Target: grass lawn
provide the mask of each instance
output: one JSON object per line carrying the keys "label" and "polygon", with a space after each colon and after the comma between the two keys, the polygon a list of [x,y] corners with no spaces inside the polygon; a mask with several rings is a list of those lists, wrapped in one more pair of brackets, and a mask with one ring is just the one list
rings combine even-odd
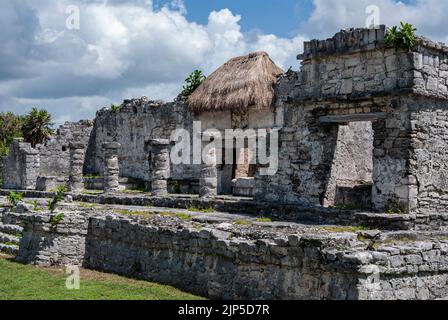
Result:
{"label": "grass lawn", "polygon": [[180,291],[172,287],[118,276],[84,269],[80,269],[80,290],[68,290],[65,285],[66,277],[64,269],[52,268],[40,268],[28,265],[24,265],[14,262],[7,256],[0,255],[0,300],[185,300],[202,299],[202,298],[186,293]]}

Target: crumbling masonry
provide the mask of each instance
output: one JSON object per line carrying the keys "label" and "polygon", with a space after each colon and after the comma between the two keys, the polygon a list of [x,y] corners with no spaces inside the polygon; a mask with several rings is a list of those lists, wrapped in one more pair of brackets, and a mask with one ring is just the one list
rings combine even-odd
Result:
{"label": "crumbling masonry", "polygon": [[[59,185],[68,185],[74,201],[122,205],[132,211],[136,206],[154,209],[143,217],[123,216],[105,205],[101,210],[82,208],[74,202],[65,206],[65,217],[60,225],[50,227],[52,213],[35,211],[27,204],[18,205],[15,212],[7,208],[0,212],[0,250],[16,254],[19,261],[43,265],[79,264],[90,268],[163,282],[213,298],[242,299],[439,299],[448,297],[448,85],[448,47],[419,37],[412,51],[399,50],[384,43],[385,26],[376,29],[350,29],[339,32],[331,39],[305,42],[300,72],[289,71],[276,78],[280,71],[264,52],[233,59],[219,70],[221,76],[230,68],[243,68],[240,78],[262,64],[271,80],[262,79],[260,88],[272,89],[272,107],[262,108],[247,100],[244,108],[216,108],[208,99],[205,110],[181,98],[169,103],[142,98],[124,101],[119,110],[101,109],[94,120],[64,124],[52,140],[35,148],[17,138],[2,165],[3,189],[24,190],[26,197],[45,197]],[[210,135],[205,129],[266,129],[266,134],[256,134],[256,139],[273,139],[275,131],[279,133],[278,170],[272,175],[261,175],[262,165],[219,163],[223,150],[210,147],[202,164],[171,164],[172,130],[183,129],[193,136],[196,120],[202,121],[199,143],[209,146]],[[216,82],[197,89],[215,99],[213,92],[205,89],[222,85]],[[249,158],[254,156],[246,146],[234,152]],[[121,194],[123,188],[139,189],[138,195]],[[102,189],[101,195],[86,194],[83,189]],[[209,77],[220,83],[222,77],[215,74]],[[214,214],[199,212],[217,209]],[[23,238],[16,237],[23,230]],[[4,196],[9,190],[0,190]]]}

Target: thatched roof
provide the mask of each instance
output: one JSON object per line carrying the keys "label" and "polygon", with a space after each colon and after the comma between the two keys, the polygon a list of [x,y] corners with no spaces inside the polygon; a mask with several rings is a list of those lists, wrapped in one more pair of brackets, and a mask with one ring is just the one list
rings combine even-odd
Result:
{"label": "thatched roof", "polygon": [[262,109],[271,107],[274,99],[274,89],[278,76],[284,73],[269,57],[267,53],[263,52],[256,52],[248,55],[234,58],[230,60],[215,71],[192,93],[188,99],[189,109],[194,112],[199,112],[225,110],[230,110],[243,111],[249,108]]}

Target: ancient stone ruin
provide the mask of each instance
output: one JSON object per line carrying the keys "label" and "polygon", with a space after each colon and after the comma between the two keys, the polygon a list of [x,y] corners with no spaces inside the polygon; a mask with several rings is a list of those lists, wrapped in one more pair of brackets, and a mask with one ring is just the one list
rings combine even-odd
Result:
{"label": "ancient stone ruin", "polygon": [[[385,26],[375,29],[344,29],[331,39],[306,41],[299,71],[283,72],[263,51],[232,59],[217,70],[187,99],[180,97],[173,102],[152,101],[146,98],[125,100],[119,108],[99,110],[94,121],[64,124],[50,141],[34,148],[18,139],[14,141],[9,154],[2,164],[3,197],[13,189],[36,201],[50,197],[58,186],[68,185],[70,199],[60,206],[65,218],[56,226],[52,225],[53,212],[37,211],[25,202],[14,208],[6,207],[0,214],[0,243],[0,249],[16,255],[18,261],[43,265],[71,264],[175,285],[183,289],[213,298],[241,299],[440,299],[448,297],[448,135],[448,46],[421,38],[410,52],[384,44]],[[198,162],[193,152],[181,164],[173,162],[173,149],[179,141],[172,138],[177,128],[190,137],[185,144],[190,149],[207,150]],[[245,133],[240,145],[235,136],[228,137],[227,130]],[[266,145],[266,162],[254,146]]]}

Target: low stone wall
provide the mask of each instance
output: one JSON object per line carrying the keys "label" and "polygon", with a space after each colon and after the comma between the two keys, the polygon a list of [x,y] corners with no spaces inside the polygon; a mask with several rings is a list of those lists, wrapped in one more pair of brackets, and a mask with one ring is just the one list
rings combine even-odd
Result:
{"label": "low stone wall", "polygon": [[140,220],[114,215],[103,217],[71,213],[57,226],[50,225],[51,217],[38,215],[29,217],[20,246],[18,261],[40,265],[59,265],[70,264],[170,284],[187,291],[217,299],[436,299],[448,296],[448,241],[415,242],[404,245],[382,245],[375,251],[366,251],[361,248],[356,234],[303,235],[295,234],[285,234],[276,238],[262,238],[254,239],[232,238],[231,233],[213,228],[193,229],[187,223],[168,226],[156,225],[146,220]]}
{"label": "low stone wall", "polygon": [[[171,195],[167,197],[155,197],[143,195],[126,195],[122,194],[110,195],[98,194],[100,195],[75,194],[71,196],[74,201],[97,204],[154,207],[186,209],[193,208],[210,210],[214,208],[218,212],[223,212],[241,214],[251,214],[271,218],[275,220],[319,224],[334,224],[366,227],[392,231],[401,230],[408,230],[425,231],[446,229],[448,225],[448,214],[433,212],[421,214],[404,214],[378,213],[338,208],[309,207],[297,205],[285,205],[259,202],[235,197],[218,197],[214,199],[203,199],[196,196],[178,195]],[[20,191],[27,198],[54,198],[55,192]],[[0,196],[7,196],[11,190],[0,190]]]}

